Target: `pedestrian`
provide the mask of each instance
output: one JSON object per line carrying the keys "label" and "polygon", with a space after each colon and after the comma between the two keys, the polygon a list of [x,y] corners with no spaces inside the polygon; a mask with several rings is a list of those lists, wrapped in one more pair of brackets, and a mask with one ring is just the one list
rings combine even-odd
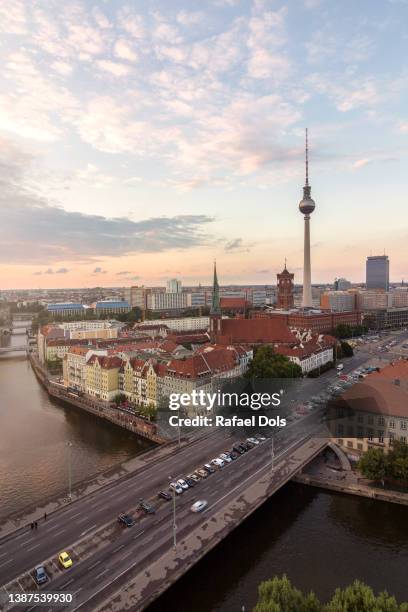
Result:
{"label": "pedestrian", "polygon": [[34,528],[34,524],[35,523],[31,522],[31,530],[35,529]]}
{"label": "pedestrian", "polygon": [[48,520],[47,519],[47,514],[45,511],[44,516],[44,521]]}
{"label": "pedestrian", "polygon": [[38,524],[36,520],[34,523],[35,530],[36,529],[38,528]]}

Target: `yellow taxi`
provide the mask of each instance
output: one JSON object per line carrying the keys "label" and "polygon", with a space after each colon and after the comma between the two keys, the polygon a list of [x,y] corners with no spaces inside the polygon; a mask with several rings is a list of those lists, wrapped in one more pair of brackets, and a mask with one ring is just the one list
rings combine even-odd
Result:
{"label": "yellow taxi", "polygon": [[71,558],[68,553],[64,551],[60,553],[58,559],[61,566],[66,569],[71,567],[73,563],[72,559]]}

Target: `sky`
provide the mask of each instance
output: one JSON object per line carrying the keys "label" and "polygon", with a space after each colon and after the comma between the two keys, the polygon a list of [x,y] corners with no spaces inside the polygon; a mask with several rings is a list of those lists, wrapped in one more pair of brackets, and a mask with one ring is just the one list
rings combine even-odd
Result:
{"label": "sky", "polygon": [[357,282],[365,280],[365,256],[388,253],[392,281],[407,279],[408,213],[407,187],[408,135],[408,0],[207,0],[103,1],[15,0],[0,4],[0,289],[138,285],[164,285],[167,278],[179,277],[186,286],[210,282],[215,258],[221,283],[273,284],[285,261],[298,282],[302,282],[303,220],[298,208],[304,182],[304,129],[309,129],[311,187],[316,206],[311,222],[312,282],[331,282],[338,276]]}

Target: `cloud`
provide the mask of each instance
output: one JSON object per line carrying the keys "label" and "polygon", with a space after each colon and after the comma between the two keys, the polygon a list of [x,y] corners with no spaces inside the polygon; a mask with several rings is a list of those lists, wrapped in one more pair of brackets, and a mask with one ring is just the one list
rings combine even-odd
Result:
{"label": "cloud", "polygon": [[108,271],[104,270],[100,267],[95,267],[94,271],[93,269],[93,274],[106,274],[107,272]]}
{"label": "cloud", "polygon": [[57,269],[55,273],[58,274],[66,274],[70,271],[66,268],[62,267],[62,268]]}
{"label": "cloud", "polygon": [[228,253],[235,252],[233,253],[249,252],[249,246],[251,245],[246,245],[243,240],[242,238],[238,238],[228,241],[223,249]]}
{"label": "cloud", "polygon": [[270,272],[270,270],[268,269],[263,269],[259,270],[256,270],[256,273],[259,274],[269,274]]}
{"label": "cloud", "polygon": [[116,273],[116,276],[123,276],[131,274],[131,272],[127,271],[121,271]]}
{"label": "cloud", "polygon": [[66,274],[70,271],[67,268],[63,267],[54,271],[52,268],[49,268],[43,272],[44,271],[37,271],[32,274],[38,276],[43,274],[47,275],[58,274]]}
{"label": "cloud", "polygon": [[133,48],[131,43],[126,40],[122,38],[117,40],[114,46],[114,55],[120,59],[128,61],[133,62],[137,61],[138,57]]}
{"label": "cloud", "polygon": [[98,60],[97,65],[100,69],[113,75],[117,77],[122,77],[127,76],[130,72],[130,67],[122,63],[109,60]]}
{"label": "cloud", "polygon": [[368,158],[364,158],[358,160],[353,163],[353,168],[355,169],[359,169],[365,166],[373,161],[373,160]]}

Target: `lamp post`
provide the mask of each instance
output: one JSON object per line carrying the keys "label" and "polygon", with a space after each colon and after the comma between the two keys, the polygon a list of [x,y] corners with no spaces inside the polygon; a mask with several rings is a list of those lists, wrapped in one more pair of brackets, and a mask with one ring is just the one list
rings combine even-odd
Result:
{"label": "lamp post", "polygon": [[274,470],[274,442],[273,433],[271,436],[271,458],[270,473],[270,477],[272,477]]}
{"label": "lamp post", "polygon": [[72,498],[72,474],[71,457],[72,453],[71,450],[73,445],[72,442],[68,441],[67,443],[68,453],[68,498],[70,502]]}
{"label": "lamp post", "polygon": [[[174,488],[172,488],[173,500],[173,521],[172,525],[173,535],[173,548],[175,552],[177,549],[177,534],[176,513],[176,492]],[[173,477],[169,476],[169,480],[171,481]]]}

